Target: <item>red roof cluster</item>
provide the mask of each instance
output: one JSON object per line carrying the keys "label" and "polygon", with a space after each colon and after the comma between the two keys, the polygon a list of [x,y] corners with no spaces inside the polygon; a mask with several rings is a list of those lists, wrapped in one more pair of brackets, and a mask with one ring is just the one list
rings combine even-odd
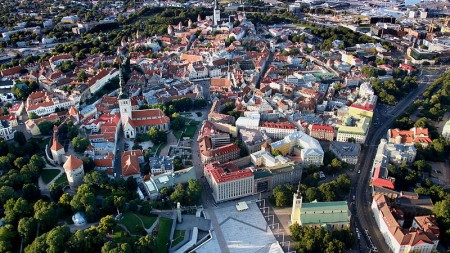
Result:
{"label": "red roof cluster", "polygon": [[330,132],[334,132],[334,127],[325,125],[321,125],[313,124],[311,127],[311,131],[321,131]]}
{"label": "red roof cluster", "polygon": [[240,179],[249,177],[253,177],[253,172],[249,169],[239,170],[239,169],[234,163],[230,162],[225,163],[221,164],[220,162],[215,162],[205,165],[205,169],[204,167],[206,173],[210,174],[216,183],[222,183]]}
{"label": "red roof cluster", "polygon": [[429,137],[427,128],[419,128],[415,127],[408,130],[390,129],[389,132],[389,138],[396,138],[400,137],[401,139],[401,143],[410,144],[416,143],[427,144],[432,142],[432,141]]}
{"label": "red roof cluster", "polygon": [[287,122],[278,123],[270,122],[261,122],[260,125],[262,127],[272,128],[289,129],[296,129],[295,125],[292,124]]}
{"label": "red roof cluster", "polygon": [[380,165],[375,168],[375,170],[374,175],[372,179],[372,185],[393,190],[395,189],[394,183],[393,179],[387,179],[381,178],[381,167]]}

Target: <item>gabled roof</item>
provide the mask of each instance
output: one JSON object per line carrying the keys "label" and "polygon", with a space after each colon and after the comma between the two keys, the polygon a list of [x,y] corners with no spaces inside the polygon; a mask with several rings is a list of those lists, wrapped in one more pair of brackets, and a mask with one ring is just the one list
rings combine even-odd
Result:
{"label": "gabled roof", "polygon": [[122,175],[125,177],[136,175],[140,175],[140,169],[138,160],[138,156],[139,156],[138,152],[132,150],[130,151],[126,151],[122,153],[121,161],[122,165]]}

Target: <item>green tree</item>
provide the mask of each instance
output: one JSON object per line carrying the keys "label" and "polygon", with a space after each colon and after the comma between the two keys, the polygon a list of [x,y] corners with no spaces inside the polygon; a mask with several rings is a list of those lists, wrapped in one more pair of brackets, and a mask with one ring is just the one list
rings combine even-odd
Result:
{"label": "green tree", "polygon": [[16,131],[14,134],[14,139],[19,145],[23,146],[26,142],[26,138],[23,132],[19,131]]}
{"label": "green tree", "polygon": [[155,241],[154,237],[149,236],[151,235],[147,235],[139,238],[134,244],[134,252],[137,253],[147,253],[156,252]]}
{"label": "green tree", "polygon": [[77,77],[78,82],[85,82],[87,79],[88,78],[84,70],[82,70],[78,72]]}
{"label": "green tree", "polygon": [[188,191],[188,195],[190,200],[190,204],[197,204],[199,203],[201,199],[202,189],[201,183],[197,180],[193,179],[189,179],[188,182],[188,188],[187,186]]}
{"label": "green tree", "polygon": [[67,246],[67,242],[68,242],[71,235],[69,227],[65,226],[58,226],[48,232],[46,240],[46,242],[48,246],[47,252],[50,253],[55,253],[64,252],[64,250]]}
{"label": "green tree", "polygon": [[167,135],[164,131],[159,129],[155,127],[153,127],[149,130],[148,134],[150,138],[151,141],[156,145],[158,145],[167,142]]}
{"label": "green tree", "polygon": [[45,201],[41,199],[36,202],[33,206],[34,212],[34,217],[39,223],[41,227],[41,228],[48,229],[54,226],[55,225],[57,220],[55,219],[56,215],[56,210],[54,206],[54,203],[48,202]]}
{"label": "green tree", "polygon": [[293,185],[286,184],[284,185],[278,185],[274,188],[272,192],[276,207],[285,207],[291,204],[292,203],[293,195],[295,191],[294,187],[291,186]]}
{"label": "green tree", "polygon": [[114,204],[118,211],[123,212],[125,208],[126,200],[123,196],[114,196]]}
{"label": "green tree", "polygon": [[20,170],[23,166],[27,164],[29,162],[23,157],[19,157],[15,159],[13,164],[14,164],[15,167]]}
{"label": "green tree", "polygon": [[83,168],[85,172],[86,173],[87,173],[94,170],[95,166],[94,160],[92,158],[88,157],[84,157],[81,159],[83,162]]}
{"label": "green tree", "polygon": [[12,169],[13,167],[11,161],[8,156],[1,156],[0,159],[0,168],[5,171],[8,171]]}
{"label": "green tree", "polygon": [[40,191],[37,185],[36,184],[28,183],[29,184],[24,184],[23,187],[22,191],[23,191],[22,195],[26,200],[31,201],[35,200],[40,197]]}
{"label": "green tree", "polygon": [[41,134],[46,135],[50,134],[51,131],[53,127],[53,123],[49,121],[45,120],[43,121],[41,121],[37,124],[39,129],[41,133]]}
{"label": "green tree", "polygon": [[29,245],[25,248],[24,252],[27,253],[46,253],[47,251],[48,246],[46,242],[47,237],[47,233],[44,233],[38,237]]}
{"label": "green tree", "polygon": [[3,138],[0,138],[0,155],[3,156],[8,154],[9,153],[9,149],[8,144]]}
{"label": "green tree", "polygon": [[14,226],[10,224],[3,225],[5,226],[0,227],[0,252],[13,252],[17,251],[17,247],[19,244],[18,235]]}
{"label": "green tree", "polygon": [[175,130],[179,130],[184,128],[185,124],[185,118],[180,116],[178,113],[174,113],[172,116],[172,121],[171,119],[170,125],[171,129]]}
{"label": "green tree", "polygon": [[37,228],[37,221],[32,217],[25,217],[21,219],[20,218],[17,229],[19,234],[24,241],[25,245],[30,242],[31,242],[34,237],[35,237]]}
{"label": "green tree", "polygon": [[4,206],[4,216],[3,220],[11,224],[17,224],[17,223],[21,218],[29,216],[32,212],[32,208],[26,199],[20,198],[16,200],[11,198],[11,199],[7,200],[5,205]]}
{"label": "green tree", "polygon": [[181,183],[177,185],[176,186],[174,192],[170,195],[170,199],[174,205],[175,204],[178,202],[179,202],[182,204],[184,204],[185,203],[186,195],[187,197],[185,188]]}
{"label": "green tree", "polygon": [[75,152],[82,153],[86,150],[90,143],[88,139],[79,136],[74,138],[73,137],[72,143],[73,147],[75,151]]}
{"label": "green tree", "polygon": [[74,70],[76,66],[76,64],[72,61],[65,61],[60,64],[59,69],[64,73],[66,73]]}
{"label": "green tree", "polygon": [[115,243],[110,241],[104,244],[101,250],[101,253],[132,253],[132,249],[130,245],[127,243]]}
{"label": "green tree", "polygon": [[423,117],[421,118],[414,123],[414,127],[422,128],[426,128],[428,125],[428,119],[425,117]]}
{"label": "green tree", "polygon": [[321,199],[320,192],[317,188],[313,187],[308,187],[308,188],[305,193],[305,197],[307,202],[310,202],[315,200],[319,200]]}
{"label": "green tree", "polygon": [[110,233],[115,226],[116,226],[117,222],[112,215],[108,215],[102,218],[101,218],[100,222],[98,226],[98,230],[105,233]]}
{"label": "green tree", "polygon": [[16,192],[12,187],[4,185],[6,186],[0,186],[0,203],[2,207],[9,199],[17,198],[18,196]]}
{"label": "green tree", "polygon": [[69,243],[69,252],[100,252],[103,245],[104,241],[105,234],[97,229],[98,228],[93,226],[85,230],[77,230],[71,237]]}

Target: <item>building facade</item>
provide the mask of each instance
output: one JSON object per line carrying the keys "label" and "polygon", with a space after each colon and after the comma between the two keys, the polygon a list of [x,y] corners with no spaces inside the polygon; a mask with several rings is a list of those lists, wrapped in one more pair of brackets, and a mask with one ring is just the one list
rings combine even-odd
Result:
{"label": "building facade", "polygon": [[281,140],[276,142],[271,143],[271,147],[272,151],[279,151],[282,155],[286,155],[291,153],[295,150],[299,151],[302,164],[307,165],[311,164],[319,166],[323,163],[324,152],[319,142],[315,139],[303,132],[297,131],[287,136]]}
{"label": "building facade", "polygon": [[218,162],[214,162],[206,165],[205,164],[204,171],[205,176],[212,190],[213,199],[217,202],[221,202],[238,198],[254,194],[253,193],[254,177],[253,172],[249,169],[240,170],[237,166],[232,163],[226,163],[222,164]]}
{"label": "building facade", "polygon": [[330,126],[326,126],[313,124],[309,126],[309,133],[311,137],[322,140],[333,141],[334,137],[334,127]]}
{"label": "building facade", "polygon": [[357,164],[359,155],[361,149],[360,144],[356,143],[342,142],[333,141],[335,142],[332,142],[329,148],[332,153],[340,160],[349,164]]}
{"label": "building facade", "polygon": [[331,229],[335,230],[342,229],[350,228],[351,213],[349,209],[346,201],[322,202],[318,202],[316,201],[308,203],[303,203],[301,194],[297,191],[294,195],[293,200],[293,205],[291,215],[291,224],[297,223],[302,226],[309,226],[320,227],[325,226]]}
{"label": "building facade", "polygon": [[385,241],[392,252],[395,253],[411,252],[416,251],[423,253],[431,253],[436,249],[439,242],[439,229],[436,224],[435,220],[432,216],[420,217],[415,218],[412,226],[408,229],[403,228],[404,218],[403,212],[393,207],[389,198],[386,195],[378,194],[374,196],[371,208],[377,225]]}

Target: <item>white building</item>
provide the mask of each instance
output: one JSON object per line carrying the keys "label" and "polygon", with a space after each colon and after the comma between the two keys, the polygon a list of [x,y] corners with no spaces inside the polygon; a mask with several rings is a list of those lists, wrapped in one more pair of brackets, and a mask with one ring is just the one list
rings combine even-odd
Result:
{"label": "white building", "polygon": [[236,121],[235,123],[238,131],[241,129],[252,129],[257,130],[259,126],[259,118],[241,117],[239,117]]}
{"label": "white building", "polygon": [[115,69],[110,68],[106,69],[101,69],[98,73],[98,74],[90,78],[89,78],[87,82],[90,87],[90,93],[94,94],[96,92],[102,88],[103,88],[106,83],[112,79],[118,76],[119,72]]}
{"label": "white building", "polygon": [[217,0],[215,0],[214,3],[213,17],[214,25],[216,26],[218,25],[221,18],[220,13],[220,8],[219,8]]}
{"label": "white building", "polygon": [[386,156],[389,160],[391,162],[397,165],[399,165],[403,163],[410,164],[414,162],[417,152],[416,147],[407,145],[399,144],[387,143],[387,139],[381,139],[377,151],[377,155],[381,155],[382,154]]}
{"label": "white building", "polygon": [[5,120],[0,120],[0,137],[6,140],[6,141],[10,140],[14,138],[14,134],[16,131],[15,129],[14,131],[9,121]]}
{"label": "white building", "polygon": [[265,131],[265,132],[270,138],[277,139],[281,139],[297,131],[297,130],[296,126],[290,123],[280,123],[266,122],[262,122],[259,128],[260,131]]}
{"label": "white building", "polygon": [[253,194],[254,182],[254,174],[250,169],[246,169],[240,170],[237,166],[230,162],[222,164],[218,162],[214,162],[209,164],[205,165],[204,169],[204,173],[207,180],[212,190],[213,199],[217,202],[221,202],[234,199],[239,198]]}
{"label": "white building", "polygon": [[69,185],[72,190],[76,189],[83,183],[84,171],[83,165],[83,161],[75,156],[69,155],[66,162],[64,163],[63,167],[67,177]]}
{"label": "white building", "polygon": [[279,155],[275,157],[269,152],[265,150],[261,150],[250,155],[251,159],[251,162],[256,166],[261,166],[272,167],[274,166],[288,163],[291,160],[281,155]]}
{"label": "white building", "polygon": [[300,157],[302,165],[307,165],[311,164],[319,166],[323,164],[324,152],[319,142],[315,139],[303,132],[297,131],[287,136],[281,140],[271,144],[272,151],[279,151],[283,155],[289,154],[293,154]]}

